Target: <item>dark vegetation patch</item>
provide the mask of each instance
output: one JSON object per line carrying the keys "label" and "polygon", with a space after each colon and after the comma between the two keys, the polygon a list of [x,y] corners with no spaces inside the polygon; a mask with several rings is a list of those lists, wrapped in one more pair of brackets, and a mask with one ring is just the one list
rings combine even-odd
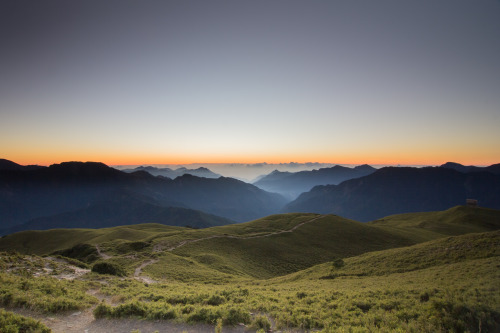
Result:
{"label": "dark vegetation patch", "polygon": [[38,321],[31,318],[22,316],[0,309],[0,332],[5,333],[31,333],[29,332],[38,333],[49,333],[52,331],[44,325]]}
{"label": "dark vegetation patch", "polygon": [[76,259],[80,261],[88,264],[94,262],[99,258],[96,247],[93,245],[81,243],[70,248],[63,250],[53,252],[53,255],[59,255],[64,257]]}
{"label": "dark vegetation patch", "polygon": [[95,263],[92,267],[91,271],[100,274],[106,274],[118,276],[124,276],[127,274],[126,273],[123,267],[119,264],[114,262],[108,261],[100,261]]}

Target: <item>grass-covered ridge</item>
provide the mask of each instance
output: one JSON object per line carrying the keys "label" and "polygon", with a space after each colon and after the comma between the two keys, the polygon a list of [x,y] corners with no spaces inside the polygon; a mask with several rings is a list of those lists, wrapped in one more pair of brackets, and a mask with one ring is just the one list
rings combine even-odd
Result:
{"label": "grass-covered ridge", "polygon": [[[0,294],[3,306],[28,308],[43,312],[60,312],[65,310],[92,309],[95,316],[103,318],[137,318],[186,322],[230,325],[243,323],[255,330],[262,327],[314,329],[330,332],[344,331],[467,332],[494,332],[500,329],[500,277],[498,269],[500,242],[499,220],[500,212],[467,207],[458,207],[442,212],[395,216],[372,223],[361,223],[332,215],[304,214],[281,214],[242,224],[198,230],[152,224],[93,230],[57,230],[40,232],[37,240],[30,245],[25,232],[1,238],[0,246],[12,245],[27,253],[39,245],[40,254],[56,253],[73,258],[66,260],[29,254],[2,253],[0,263],[2,269]],[[73,274],[73,281],[64,281],[76,265],[86,268],[84,274]],[[53,236],[64,244],[43,244]],[[110,267],[119,269],[119,274],[109,275]],[[69,232],[74,239],[68,240],[63,237],[65,231]],[[476,232],[451,237],[468,229]]]}
{"label": "grass-covered ridge", "polygon": [[[63,229],[22,232],[0,238],[0,250],[15,250],[21,253],[44,255],[55,253],[73,257],[91,264],[98,259],[97,250],[85,257],[70,255],[71,249],[86,246],[90,252],[97,246],[104,253],[122,262],[132,273],[144,260],[159,259],[143,270],[156,279],[165,278],[184,281],[221,280],[240,278],[254,278],[265,279],[288,274],[325,262],[354,256],[369,252],[406,246],[451,235],[500,229],[500,211],[468,207],[456,207],[446,211],[395,215],[369,223],[362,223],[331,215],[296,213],[274,215],[251,222],[204,229],[196,229],[149,224],[99,229]],[[192,274],[186,274],[188,265],[192,270]]]}

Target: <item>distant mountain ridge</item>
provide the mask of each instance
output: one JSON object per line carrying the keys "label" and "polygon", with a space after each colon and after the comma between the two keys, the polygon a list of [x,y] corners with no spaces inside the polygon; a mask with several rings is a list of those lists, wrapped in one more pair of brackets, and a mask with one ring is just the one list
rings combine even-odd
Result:
{"label": "distant mountain ridge", "polygon": [[203,167],[200,167],[196,169],[190,169],[183,167],[174,170],[170,168],[159,168],[151,166],[140,166],[133,169],[125,169],[120,171],[129,173],[139,171],[145,171],[154,176],[161,176],[173,179],[187,174],[199,177],[208,178],[218,178],[222,175],[213,172],[207,168]]}
{"label": "distant mountain ridge", "polygon": [[108,200],[93,203],[84,208],[45,217],[39,217],[4,230],[4,233],[9,234],[20,231],[27,230],[43,230],[61,228],[99,228],[146,223],[157,223],[172,226],[186,226],[196,228],[205,228],[215,226],[230,224],[235,223],[228,219],[209,214],[196,210],[178,207],[164,207],[139,200],[125,193],[115,196]]}
{"label": "distant mountain ridge", "polygon": [[465,166],[461,164],[453,162],[448,162],[444,164],[439,167],[451,169],[464,173],[475,172],[489,172],[495,174],[500,175],[500,162],[499,164],[495,164],[485,167],[469,166]]}
{"label": "distant mountain ridge", "polygon": [[281,194],[290,199],[294,199],[302,193],[311,190],[314,186],[321,185],[336,185],[346,180],[362,177],[373,173],[376,169],[366,164],[350,168],[337,165],[336,166],[309,171],[291,172],[283,172],[276,170],[269,174],[257,180],[253,184],[264,190]]}
{"label": "distant mountain ridge", "polygon": [[[229,178],[209,179],[186,175],[173,179],[155,177],[144,171],[125,173],[97,162],[66,162],[34,169],[0,170],[0,229],[8,229],[24,223],[37,221],[43,224],[51,221],[58,224],[63,213],[77,220],[76,212],[90,214],[95,220],[104,225],[109,226],[109,219],[105,210],[101,210],[101,215],[97,214],[103,202],[111,202],[123,213],[132,207],[148,205],[155,207],[177,207],[206,212],[202,220],[215,222],[219,224],[235,221],[242,222],[265,216],[277,212],[287,202],[281,196],[266,192],[252,185]],[[130,216],[123,215],[123,222],[137,223],[142,216],[147,217],[146,209],[129,210]],[[157,214],[168,219],[158,219],[153,222],[164,223],[172,221],[173,225],[180,225],[179,218],[172,217],[171,210],[164,210]],[[201,220],[191,221],[187,218],[183,225],[196,223],[201,226]],[[184,210],[182,215],[200,216],[199,212],[187,214]],[[221,216],[208,218],[208,214]],[[71,221],[67,221],[67,227],[71,227]],[[115,223],[123,224],[116,218]]]}
{"label": "distant mountain ridge", "polygon": [[36,169],[43,168],[43,167],[36,165],[32,165],[24,166],[16,163],[9,160],[4,159],[0,159],[0,171],[4,171],[11,170],[9,171],[16,170],[32,170]]}
{"label": "distant mountain ridge", "polygon": [[331,213],[360,221],[371,221],[388,215],[413,212],[423,212],[444,210],[457,205],[464,205],[467,198],[477,199],[480,206],[489,208],[500,209],[500,175],[485,171],[464,173],[445,167],[429,167],[421,168],[399,167],[385,167],[365,177],[349,180],[337,185],[316,186],[311,191],[302,194],[295,200],[285,206],[284,212],[312,212],[324,214]]}

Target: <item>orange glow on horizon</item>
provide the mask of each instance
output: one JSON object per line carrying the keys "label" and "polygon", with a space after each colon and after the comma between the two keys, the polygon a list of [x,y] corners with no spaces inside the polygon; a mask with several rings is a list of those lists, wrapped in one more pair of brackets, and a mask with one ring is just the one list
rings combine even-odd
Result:
{"label": "orange glow on horizon", "polygon": [[456,156],[454,157],[450,154],[441,154],[441,156],[410,154],[413,156],[402,156],[392,157],[387,154],[373,154],[357,155],[353,154],[343,155],[337,155],[333,154],[326,156],[322,155],[270,156],[245,156],[242,154],[238,156],[224,156],[216,155],[210,156],[206,155],[202,156],[169,156],[171,157],[148,155],[131,156],[129,155],[122,156],[111,154],[102,154],[66,154],[62,155],[54,154],[44,154],[44,156],[5,156],[1,157],[22,165],[30,165],[34,164],[47,166],[53,164],[71,161],[80,161],[84,162],[88,161],[99,162],[112,166],[125,165],[177,165],[200,164],[250,164],[261,163],[276,164],[293,162],[298,163],[316,162],[321,163],[356,165],[366,164],[375,165],[439,165],[449,162],[454,162],[466,165],[488,166],[500,162],[500,160],[491,158]]}

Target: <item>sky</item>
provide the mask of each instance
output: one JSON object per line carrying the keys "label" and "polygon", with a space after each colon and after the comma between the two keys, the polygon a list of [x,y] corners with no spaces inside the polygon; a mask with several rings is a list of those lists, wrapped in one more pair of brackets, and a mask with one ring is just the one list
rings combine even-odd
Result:
{"label": "sky", "polygon": [[144,1],[119,0],[115,1],[30,1],[6,0],[0,2],[0,156],[22,164],[48,164],[66,161],[101,161],[108,164],[258,163],[312,162],[354,164],[440,164],[448,161],[485,166],[500,161],[500,0],[360,0]]}

